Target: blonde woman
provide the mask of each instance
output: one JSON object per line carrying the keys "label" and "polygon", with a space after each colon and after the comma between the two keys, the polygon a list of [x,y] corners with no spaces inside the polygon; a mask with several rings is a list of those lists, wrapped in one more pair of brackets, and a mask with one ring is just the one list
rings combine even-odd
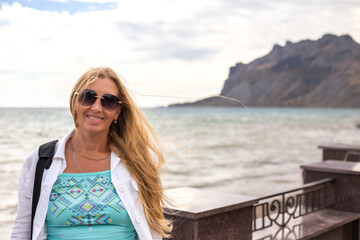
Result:
{"label": "blonde woman", "polygon": [[159,177],[158,169],[162,166],[164,160],[156,141],[156,134],[135,104],[117,75],[111,68],[92,68],[81,76],[73,88],[70,98],[70,108],[76,128],[71,131],[56,144],[54,157],[50,168],[44,172],[40,196],[34,219],[31,237],[31,209],[35,167],[38,160],[38,147],[25,160],[20,176],[19,185],[19,204],[11,239],[64,239],[68,240],[77,239],[110,239],[139,240],[160,239],[167,237],[171,230],[171,224],[164,217],[163,213],[164,193]]}

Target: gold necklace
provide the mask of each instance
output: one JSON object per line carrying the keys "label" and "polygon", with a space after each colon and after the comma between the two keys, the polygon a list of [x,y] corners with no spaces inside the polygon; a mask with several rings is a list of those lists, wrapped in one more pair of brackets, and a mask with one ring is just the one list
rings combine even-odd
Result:
{"label": "gold necklace", "polygon": [[78,154],[81,156],[90,160],[97,161],[105,160],[109,158],[111,155],[111,153],[109,154],[110,155],[103,158],[95,159],[97,158],[91,158],[84,155],[79,152],[75,151],[73,144],[73,139],[72,137],[70,143],[71,145],[73,153],[74,151],[77,155]]}
{"label": "gold necklace", "polygon": [[107,157],[97,159],[88,157],[74,150],[72,151],[77,154],[78,154],[83,157],[93,161],[99,161],[107,159],[110,157],[110,153],[109,156],[105,156]]}
{"label": "gold necklace", "polygon": [[[85,173],[80,167],[78,163],[76,158],[75,157],[74,151],[72,151],[72,156],[76,165],[78,169],[81,173]],[[106,164],[103,170],[104,172],[106,169],[108,164]],[[108,160],[109,160],[108,163],[110,162],[110,157],[109,155]]]}
{"label": "gold necklace", "polygon": [[[78,169],[81,173],[85,173],[80,167],[74,153],[75,153],[73,145],[73,138],[71,138],[70,142],[72,149],[72,156],[75,163]],[[110,164],[111,154],[107,157],[108,159],[108,161],[103,170],[104,171],[105,171],[108,165],[109,162]],[[82,156],[81,153],[80,155]],[[103,158],[102,160],[104,160]]]}

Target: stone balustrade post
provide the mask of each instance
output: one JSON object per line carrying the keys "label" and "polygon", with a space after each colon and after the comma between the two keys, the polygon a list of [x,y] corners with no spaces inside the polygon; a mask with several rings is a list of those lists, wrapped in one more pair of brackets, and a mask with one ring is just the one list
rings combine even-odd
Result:
{"label": "stone balustrade post", "polygon": [[322,145],[318,147],[323,150],[323,161],[330,160],[349,161],[356,162],[360,162],[360,146],[356,145],[340,144],[331,144],[327,145]]}
{"label": "stone balustrade post", "polygon": [[165,208],[165,212],[170,212],[173,214],[165,214],[167,218],[172,219],[174,228],[172,234],[172,240],[214,240],[218,239],[237,240],[252,240],[252,226],[253,204],[258,203],[253,197],[224,193],[208,190],[189,188],[184,187],[167,190],[167,194],[176,202],[174,206],[169,206]]}

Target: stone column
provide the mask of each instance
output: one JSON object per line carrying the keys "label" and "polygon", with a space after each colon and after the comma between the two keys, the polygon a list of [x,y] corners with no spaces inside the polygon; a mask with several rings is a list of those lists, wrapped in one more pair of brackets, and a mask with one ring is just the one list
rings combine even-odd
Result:
{"label": "stone column", "polygon": [[167,218],[173,219],[174,229],[172,233],[172,240],[213,240],[217,239],[238,240],[252,240],[252,205],[258,202],[253,197],[238,195],[224,193],[208,190],[189,188],[184,188],[167,189],[167,194],[175,201],[175,205],[166,207],[164,212],[170,212],[173,214],[166,214]]}
{"label": "stone column", "polygon": [[322,145],[318,147],[323,150],[323,160],[336,160],[345,161],[360,162],[360,146],[358,145],[337,144],[333,144],[329,145]]}
{"label": "stone column", "polygon": [[360,213],[360,162],[348,162],[340,161],[328,160],[322,162],[300,166],[304,171],[304,183],[308,183],[314,181],[320,180],[326,178],[330,178],[334,179],[333,186],[333,193],[328,196],[328,198],[333,198],[334,205],[331,207],[334,209],[344,211],[349,211],[353,212]]}

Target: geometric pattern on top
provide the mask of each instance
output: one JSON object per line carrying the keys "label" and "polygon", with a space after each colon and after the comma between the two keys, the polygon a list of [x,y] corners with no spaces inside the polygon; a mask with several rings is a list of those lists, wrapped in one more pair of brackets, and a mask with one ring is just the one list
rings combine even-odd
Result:
{"label": "geometric pattern on top", "polygon": [[114,185],[112,184],[110,171],[103,171],[103,172],[79,174],[61,174],[53,185],[50,196],[50,200],[46,219],[46,223],[52,227],[60,227],[86,225],[89,226],[100,224],[109,224],[122,225],[120,224],[132,225],[131,221],[123,203],[116,192]]}

